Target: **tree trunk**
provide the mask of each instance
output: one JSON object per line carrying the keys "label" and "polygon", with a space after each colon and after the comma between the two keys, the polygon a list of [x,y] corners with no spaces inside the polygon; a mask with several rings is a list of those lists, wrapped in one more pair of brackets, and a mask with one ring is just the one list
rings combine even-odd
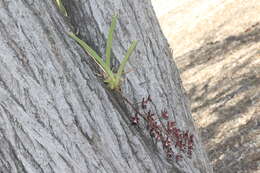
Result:
{"label": "tree trunk", "polygon": [[[177,68],[172,59],[169,47],[162,33],[151,5],[151,1],[113,0],[68,0],[64,3],[70,18],[63,17],[57,8],[54,0],[41,1],[37,0],[0,0],[0,123],[0,173],[49,173],[123,172],[212,172],[208,160],[194,126]],[[176,121],[179,129],[192,131],[195,137],[193,155],[191,160],[185,154],[182,160],[178,162],[174,159],[168,159],[159,142],[157,145],[149,135],[144,122],[135,127],[131,123],[130,118],[134,112],[129,105],[124,102],[123,97],[135,103],[150,95],[153,101],[152,107],[155,113],[160,114],[161,110],[167,109],[171,119]],[[112,52],[114,56],[113,65],[117,67],[132,40],[138,40],[138,46],[129,61],[126,68],[133,71],[127,74],[122,84],[122,90],[120,94],[107,89],[101,78],[96,75],[98,71],[94,61],[73,40],[68,37],[67,32],[71,30],[79,32],[79,36],[103,55],[105,51],[105,44],[111,19],[114,14],[118,14],[119,18],[114,38]]]}

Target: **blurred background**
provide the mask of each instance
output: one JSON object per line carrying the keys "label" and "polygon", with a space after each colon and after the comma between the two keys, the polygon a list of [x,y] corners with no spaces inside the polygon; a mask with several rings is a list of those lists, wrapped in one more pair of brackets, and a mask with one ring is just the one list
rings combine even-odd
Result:
{"label": "blurred background", "polygon": [[173,51],[173,57],[180,71],[183,84],[190,99],[193,117],[201,135],[202,139],[215,173],[260,173],[260,0],[152,0],[153,6],[162,29]]}

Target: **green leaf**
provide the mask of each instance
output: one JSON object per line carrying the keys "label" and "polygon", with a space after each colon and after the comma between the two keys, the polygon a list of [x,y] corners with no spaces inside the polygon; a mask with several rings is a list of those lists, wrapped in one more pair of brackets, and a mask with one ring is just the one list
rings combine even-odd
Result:
{"label": "green leaf", "polygon": [[70,32],[67,34],[80,44],[87,53],[96,61],[98,65],[100,65],[102,69],[109,77],[114,78],[113,72],[109,69],[111,68],[109,67],[105,64],[100,56],[89,46],[84,41],[79,38],[74,34],[71,32]]}
{"label": "green leaf", "polygon": [[65,8],[62,3],[61,0],[56,0],[56,2],[58,6],[58,7],[64,16],[68,16],[68,15]]}
{"label": "green leaf", "polygon": [[116,75],[116,80],[118,80],[119,82],[120,79],[126,64],[129,58],[133,52],[137,45],[137,41],[133,41],[133,42],[129,48],[123,60],[120,65]]}
{"label": "green leaf", "polygon": [[117,20],[117,16],[113,16],[111,25],[109,31],[108,37],[106,45],[106,57],[105,61],[106,65],[110,68],[110,67],[111,51],[113,38],[113,34],[115,30]]}

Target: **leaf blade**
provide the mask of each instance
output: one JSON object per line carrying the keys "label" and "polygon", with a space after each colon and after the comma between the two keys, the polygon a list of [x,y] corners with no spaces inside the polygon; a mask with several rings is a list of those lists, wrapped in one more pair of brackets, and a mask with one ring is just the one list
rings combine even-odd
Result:
{"label": "leaf blade", "polygon": [[101,66],[102,70],[106,73],[111,77],[113,78],[114,76],[112,72],[109,67],[107,67],[105,63],[104,63],[102,59],[89,45],[79,38],[74,34],[71,32],[69,32],[68,35],[76,41],[90,56],[95,60],[97,64]]}
{"label": "leaf blade", "polygon": [[62,0],[56,0],[56,4],[57,2],[58,7],[63,14],[63,15],[68,16],[67,12],[62,2],[60,1]]}
{"label": "leaf blade", "polygon": [[105,61],[106,65],[110,68],[110,66],[111,52],[113,37],[113,33],[114,33],[117,21],[117,16],[115,16],[117,15],[113,16],[110,28],[109,29],[108,37],[106,45],[106,57]]}
{"label": "leaf blade", "polygon": [[133,52],[137,45],[137,41],[133,41],[131,45],[127,51],[127,52],[123,60],[120,65],[118,70],[116,74],[116,80],[120,80],[121,77],[126,64],[129,58]]}

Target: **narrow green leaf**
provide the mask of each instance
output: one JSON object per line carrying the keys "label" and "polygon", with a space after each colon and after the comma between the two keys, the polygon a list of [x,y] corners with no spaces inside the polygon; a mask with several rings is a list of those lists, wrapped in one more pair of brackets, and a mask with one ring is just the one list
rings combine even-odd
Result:
{"label": "narrow green leaf", "polygon": [[95,60],[97,64],[101,66],[102,70],[106,73],[111,77],[114,78],[113,74],[109,67],[107,66],[106,65],[103,61],[101,57],[89,46],[84,41],[79,38],[74,34],[71,32],[70,32],[67,34],[80,44],[80,46],[82,46],[85,51]]}
{"label": "narrow green leaf", "polygon": [[115,29],[117,20],[117,16],[113,16],[112,21],[110,26],[109,31],[108,37],[106,45],[106,57],[105,61],[106,65],[110,68],[110,67],[111,51],[113,38],[113,34]]}
{"label": "narrow green leaf", "polygon": [[116,80],[120,80],[122,74],[126,64],[129,58],[133,52],[136,47],[137,43],[137,41],[133,41],[133,42],[129,48],[124,58],[119,67],[118,71],[116,75]]}
{"label": "narrow green leaf", "polygon": [[56,0],[56,4],[57,2],[58,7],[63,15],[66,16],[68,16],[67,12],[64,6],[61,1],[62,0]]}

